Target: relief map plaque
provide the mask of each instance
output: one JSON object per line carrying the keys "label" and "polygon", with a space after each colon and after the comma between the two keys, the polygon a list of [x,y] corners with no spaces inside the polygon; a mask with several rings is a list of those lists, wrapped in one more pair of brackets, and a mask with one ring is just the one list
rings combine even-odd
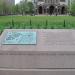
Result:
{"label": "relief map plaque", "polygon": [[7,32],[5,37],[2,43],[3,44],[10,45],[15,44],[19,44],[17,45],[22,44],[29,45],[36,44],[36,32],[27,32],[21,31],[23,32]]}

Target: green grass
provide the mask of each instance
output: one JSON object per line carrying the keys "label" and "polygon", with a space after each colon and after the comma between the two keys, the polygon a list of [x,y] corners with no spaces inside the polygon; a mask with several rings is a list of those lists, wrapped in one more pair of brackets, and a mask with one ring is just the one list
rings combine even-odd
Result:
{"label": "green grass", "polygon": [[75,26],[75,17],[71,16],[0,16],[0,32],[1,32],[5,29],[65,29],[63,28],[68,29],[72,29],[73,28],[74,30]]}

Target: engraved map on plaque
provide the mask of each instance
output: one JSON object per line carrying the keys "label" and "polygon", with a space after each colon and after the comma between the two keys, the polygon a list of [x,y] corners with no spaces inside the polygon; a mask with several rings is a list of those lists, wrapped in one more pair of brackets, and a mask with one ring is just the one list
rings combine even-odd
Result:
{"label": "engraved map on plaque", "polygon": [[6,35],[6,36],[3,41],[2,44],[8,44],[6,45],[10,44],[8,45],[13,44],[25,44],[30,45],[28,44],[32,45],[30,44],[36,44],[36,32],[8,32]]}

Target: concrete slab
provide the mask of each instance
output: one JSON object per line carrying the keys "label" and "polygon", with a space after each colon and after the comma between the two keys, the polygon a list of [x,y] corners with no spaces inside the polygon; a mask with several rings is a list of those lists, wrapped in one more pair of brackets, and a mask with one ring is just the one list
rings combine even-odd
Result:
{"label": "concrete slab", "polygon": [[5,38],[7,32],[23,31],[27,32],[25,31],[36,32],[37,34],[37,44],[35,45],[6,45],[0,44],[0,75],[11,75],[9,74],[14,75],[75,75],[75,30],[69,29],[53,29],[55,30],[47,29],[49,30],[39,29],[41,30],[36,29],[30,30],[31,29],[25,30],[21,29],[15,30],[17,29],[14,29],[10,30],[5,30],[1,36],[0,39],[1,43],[4,39],[4,36]]}
{"label": "concrete slab", "polygon": [[17,29],[16,31],[16,29],[12,29],[12,30],[5,30],[1,36],[1,42],[3,40],[6,35],[7,32],[11,32],[12,31],[12,32],[19,31],[24,31],[37,32],[37,44],[35,45],[1,45],[0,50],[1,51],[12,51],[10,52],[15,51],[24,51],[23,54],[25,52],[26,54],[27,50],[29,54],[29,51],[33,53],[34,55],[34,52],[42,52],[40,51],[44,52],[44,51],[53,54],[50,52],[62,52],[66,51],[64,52],[69,51],[67,52],[72,51],[70,52],[75,51],[75,30],[73,30],[69,29],[71,30],[66,29],[68,30],[61,29],[63,30],[59,29],[52,30],[48,29],[50,30],[45,30],[41,29],[41,30],[36,29],[30,30]]}

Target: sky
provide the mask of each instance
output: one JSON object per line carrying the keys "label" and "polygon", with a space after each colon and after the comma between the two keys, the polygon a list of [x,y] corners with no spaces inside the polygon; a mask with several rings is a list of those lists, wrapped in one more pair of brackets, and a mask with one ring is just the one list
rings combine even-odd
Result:
{"label": "sky", "polygon": [[19,3],[21,1],[19,0],[15,0],[15,4]]}
{"label": "sky", "polygon": [[[19,3],[21,0],[15,0],[15,4]],[[30,1],[32,0],[27,0]]]}

